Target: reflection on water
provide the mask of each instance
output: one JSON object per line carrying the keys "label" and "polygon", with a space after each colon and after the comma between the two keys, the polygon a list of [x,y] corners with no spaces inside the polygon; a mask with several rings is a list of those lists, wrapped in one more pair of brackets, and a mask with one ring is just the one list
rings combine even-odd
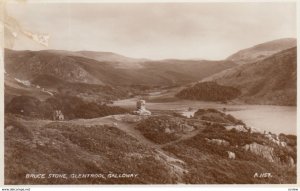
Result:
{"label": "reflection on water", "polygon": [[[237,118],[242,120],[249,126],[279,134],[279,133],[292,134],[296,135],[296,107],[284,106],[260,105],[229,105],[212,102],[192,101],[176,101],[178,102],[156,103],[147,103],[146,107],[150,110],[172,110],[180,112],[184,112],[188,116],[192,116],[194,112],[201,108],[214,108],[220,110],[226,109],[226,113],[232,115]],[[127,100],[121,100],[114,103],[114,105],[118,105],[124,107],[131,108],[135,107],[136,99],[129,99]]]}

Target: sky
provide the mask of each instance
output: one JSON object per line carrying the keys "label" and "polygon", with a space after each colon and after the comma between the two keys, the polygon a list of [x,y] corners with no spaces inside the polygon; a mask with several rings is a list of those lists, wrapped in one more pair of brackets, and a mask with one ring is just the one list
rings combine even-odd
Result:
{"label": "sky", "polygon": [[138,58],[161,59],[175,58],[180,59],[204,59],[217,60],[224,59],[239,50],[261,43],[281,38],[296,37],[296,2],[242,3],[118,3],[31,3],[8,3],[7,8],[8,14],[16,19],[23,28],[38,33],[46,33],[50,35],[49,46],[45,47],[27,39],[19,35],[15,41],[13,49],[21,50],[26,49],[34,50],[49,49],[69,50],[73,51],[84,50],[115,52],[130,57]]}

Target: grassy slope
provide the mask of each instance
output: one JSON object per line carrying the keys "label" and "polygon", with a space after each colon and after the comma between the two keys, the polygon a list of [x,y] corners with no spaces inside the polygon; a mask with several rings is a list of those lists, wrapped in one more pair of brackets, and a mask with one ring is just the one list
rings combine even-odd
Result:
{"label": "grassy slope", "polygon": [[239,64],[244,64],[256,62],[281,51],[284,50],[294,47],[297,45],[297,39],[295,38],[282,38],[284,39],[280,39],[263,43],[246,49],[241,50],[234,54],[228,57],[227,59]]}
{"label": "grassy slope", "polygon": [[[263,184],[267,183],[271,184],[286,183],[296,183],[296,169],[291,168],[270,163],[250,153],[240,152],[236,157],[248,156],[244,158],[239,158],[235,160],[229,160],[227,156],[216,154],[218,152],[226,153],[228,148],[223,148],[211,147],[211,145],[206,145],[205,141],[197,136],[193,139],[178,143],[178,144],[169,146],[164,149],[175,154],[179,158],[187,163],[188,169],[190,173],[185,176],[184,179],[187,183],[195,184],[199,183],[204,184],[206,183],[211,184]],[[267,173],[272,173],[273,178],[254,178],[254,173]]]}
{"label": "grassy slope", "polygon": [[[194,119],[191,120],[178,117],[165,116],[163,117],[152,117],[139,123],[137,129],[141,131],[144,136],[156,143],[161,144],[164,150],[172,153],[187,164],[188,173],[183,178],[184,182],[195,184],[199,183],[222,184],[227,184],[236,183],[240,184],[253,183],[296,183],[296,171],[295,167],[290,167],[284,162],[287,162],[287,156],[292,156],[296,161],[296,155],[295,144],[291,144],[289,148],[283,148],[273,144],[262,135],[233,131],[227,131],[222,126],[216,124],[207,126],[206,122],[200,122]],[[275,155],[283,161],[280,164],[276,163],[272,163],[252,153],[244,151],[242,148],[245,144],[250,144],[254,142],[264,145],[268,145],[274,148]],[[199,133],[188,139],[179,140],[187,133],[180,128],[181,124],[186,124],[193,125]],[[220,139],[230,142],[229,146],[221,146],[209,144],[205,139],[207,138],[212,139]],[[232,120],[232,116],[226,115],[219,115],[218,118],[224,118],[220,122],[229,121],[234,124],[243,124],[238,119]],[[272,173],[272,178],[254,178],[254,173],[266,173]],[[236,153],[236,160],[232,160],[228,159],[227,150]],[[172,133],[164,131],[167,128],[171,129]],[[208,109],[205,113],[208,115]],[[215,122],[214,117],[212,121]]]}
{"label": "grassy slope", "polygon": [[254,104],[261,104],[284,105],[296,105],[296,99],[297,59],[296,48],[290,48],[292,49],[285,50],[274,55],[268,57],[263,60],[253,63],[242,65],[220,73],[209,78],[205,79],[205,81],[215,81],[222,85],[232,86],[239,89],[242,93],[241,97],[239,99],[247,103]]}
{"label": "grassy slope", "polygon": [[[23,125],[15,118],[8,117],[6,120],[6,126],[14,126],[11,130],[5,129],[5,184],[87,184],[97,184],[108,183],[112,184],[121,183],[172,183],[172,177],[168,176],[169,170],[162,161],[158,160],[154,150],[141,144],[135,139],[129,136],[124,132],[112,127],[104,126],[94,126],[87,128],[83,126],[77,126],[58,123],[51,123],[40,125],[38,121],[32,126],[27,125]],[[134,173],[139,174],[137,178],[131,179],[39,179],[25,179],[25,173],[110,173],[108,172],[119,173]]]}
{"label": "grassy slope", "polygon": [[[203,184],[208,183],[212,184],[217,183],[296,183],[296,169],[283,164],[271,163],[264,159],[235,147],[234,145],[240,145],[261,140],[266,141],[264,138],[233,132],[224,131],[217,126],[210,126],[195,119],[188,119],[177,117],[164,117],[155,125],[163,131],[153,131],[151,136],[157,136],[158,140],[149,138],[147,142],[154,141],[155,147],[145,144],[140,140],[144,136],[137,137],[122,130],[122,126],[117,128],[103,125],[92,125],[88,127],[75,121],[71,123],[63,122],[54,122],[42,120],[23,119],[6,114],[5,125],[5,184],[98,184],[107,183],[111,184],[152,183],[192,183]],[[130,179],[24,179],[26,173],[109,173],[135,173],[140,175],[136,178]],[[218,138],[228,140],[232,144],[228,146],[220,146],[208,144],[204,138]],[[177,135],[170,138],[164,130],[167,121],[171,120],[176,125],[178,120],[180,125],[168,127]],[[254,172],[261,173],[267,172],[272,174],[273,178],[253,178]],[[179,126],[183,123],[194,125],[195,130],[191,132],[184,131]],[[228,150],[236,153],[236,160],[229,160],[226,154]],[[144,135],[144,130],[141,124],[148,124],[151,118],[141,121],[138,130]],[[180,166],[187,172],[179,174],[173,167],[174,163],[176,168]],[[173,161],[183,161],[181,165]],[[137,123],[128,123],[128,125],[134,125]],[[195,132],[192,136],[185,136]],[[84,123],[90,124],[87,119]]]}

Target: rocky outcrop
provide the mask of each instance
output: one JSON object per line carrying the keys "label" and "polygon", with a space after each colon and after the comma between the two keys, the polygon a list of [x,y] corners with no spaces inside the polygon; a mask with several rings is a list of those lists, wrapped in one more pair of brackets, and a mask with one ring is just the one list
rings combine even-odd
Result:
{"label": "rocky outcrop", "polygon": [[234,160],[236,157],[235,153],[230,151],[227,151],[228,157],[230,159]]}
{"label": "rocky outcrop", "polygon": [[211,144],[215,144],[221,146],[229,146],[230,144],[228,141],[220,139],[211,139],[205,138],[206,142]]}
{"label": "rocky outcrop", "polygon": [[181,125],[183,132],[190,132],[195,130],[196,129],[192,126],[187,124],[183,124]]}
{"label": "rocky outcrop", "polygon": [[288,160],[288,166],[293,167],[295,167],[295,162],[293,158],[291,157],[289,157]]}
{"label": "rocky outcrop", "polygon": [[[182,129],[179,131],[186,133],[194,131],[196,129],[192,126],[184,123],[183,124],[179,124],[179,128]],[[173,129],[169,128],[171,127],[166,127],[165,129],[165,133],[169,134],[177,132],[177,130]]]}
{"label": "rocky outcrop", "polygon": [[287,145],[287,143],[283,141],[280,140],[278,135],[274,134],[272,134],[269,132],[270,133],[265,133],[264,135],[267,139],[276,144],[279,146],[286,147]]}
{"label": "rocky outcrop", "polygon": [[263,134],[264,132],[260,129],[255,127],[247,126],[247,128],[248,128],[250,133],[258,133]]}
{"label": "rocky outcrop", "polygon": [[248,128],[247,130],[243,125],[231,125],[229,126],[225,126],[225,129],[229,131],[230,130],[234,129],[239,132],[248,132]]}
{"label": "rocky outcrop", "polygon": [[273,162],[277,161],[277,159],[275,155],[274,154],[274,148],[267,146],[259,144],[255,142],[254,143],[248,144],[242,147],[245,151],[249,151],[268,160],[268,161]]}
{"label": "rocky outcrop", "polygon": [[23,84],[25,86],[29,87],[31,85],[30,81],[26,80],[21,80],[17,78],[14,79],[19,83]]}

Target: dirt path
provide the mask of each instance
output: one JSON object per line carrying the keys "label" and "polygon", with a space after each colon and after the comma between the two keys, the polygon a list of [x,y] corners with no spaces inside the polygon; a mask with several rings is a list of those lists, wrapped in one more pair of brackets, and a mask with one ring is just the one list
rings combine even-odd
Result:
{"label": "dirt path", "polygon": [[142,135],[141,132],[135,129],[135,124],[130,124],[122,122],[119,122],[117,126],[117,128],[125,132],[135,138],[140,142],[145,145],[150,146],[156,148],[160,148],[160,145],[153,142]]}
{"label": "dirt path", "polygon": [[118,120],[114,117],[112,116],[107,116],[107,117],[88,119],[76,119],[68,121],[65,121],[65,122],[74,124],[78,125],[82,125],[88,127],[90,127],[96,125],[107,125],[115,127],[126,133],[136,139],[143,144],[147,146],[150,146],[156,148],[160,148],[160,145],[155,143],[148,139],[143,136],[140,132],[141,131],[136,130],[135,127],[137,123],[132,123],[124,122],[120,120]]}
{"label": "dirt path", "polygon": [[125,122],[121,120],[117,120],[114,116],[108,116],[106,117],[90,119],[76,119],[64,122],[71,123],[78,125],[82,125],[88,127],[90,127],[96,125],[107,125],[115,127],[126,133],[136,139],[141,143],[147,146],[153,147],[153,148],[161,150],[162,148],[179,142],[184,140],[189,139],[195,136],[200,132],[199,130],[195,130],[186,134],[183,135],[180,139],[164,144],[158,144],[150,140],[143,136],[141,132],[135,129],[137,122],[133,123],[131,123]]}
{"label": "dirt path", "polygon": [[[135,127],[138,122],[126,122],[119,118],[122,116],[115,115],[117,116],[109,116],[100,118],[88,119],[76,119],[68,121],[60,122],[63,123],[70,123],[76,125],[80,125],[88,127],[86,128],[96,125],[108,125],[117,128],[134,138],[142,144],[153,149],[154,152],[153,155],[156,159],[164,163],[169,169],[170,173],[173,176],[177,177],[177,183],[182,183],[182,179],[184,175],[189,172],[186,168],[185,162],[175,156],[167,151],[163,150],[163,147],[168,145],[166,144],[162,145],[153,142],[142,135],[140,131],[136,130]],[[168,143],[169,145],[174,144],[178,142],[192,137],[196,135],[199,131],[194,131],[190,133],[185,135],[179,140]]]}

